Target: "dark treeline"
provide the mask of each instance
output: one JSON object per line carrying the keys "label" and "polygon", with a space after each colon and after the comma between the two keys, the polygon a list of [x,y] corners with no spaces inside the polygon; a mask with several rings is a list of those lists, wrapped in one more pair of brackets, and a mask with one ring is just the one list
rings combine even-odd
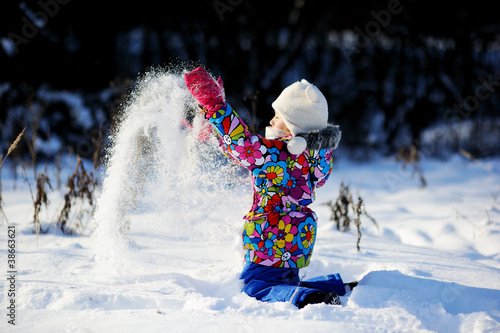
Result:
{"label": "dark treeline", "polygon": [[[287,85],[304,78],[317,85],[327,97],[330,109],[330,121],[341,125],[343,133],[342,147],[363,159],[374,150],[391,155],[401,146],[414,144],[428,155],[440,155],[444,150],[457,151],[462,148],[478,158],[500,153],[497,143],[500,137],[500,19],[491,2],[367,1],[363,2],[309,1],[267,1],[233,0],[161,2],[148,1],[113,4],[88,0],[42,0],[38,1],[11,1],[1,5],[0,22],[0,151],[4,151],[24,126],[43,142],[50,138],[55,150],[75,152],[86,158],[93,156],[102,130],[106,133],[123,97],[142,73],[154,68],[179,63],[203,64],[214,74],[223,77],[228,99],[257,131],[261,132],[272,117],[271,103]],[[27,142],[24,153],[31,148]]]}

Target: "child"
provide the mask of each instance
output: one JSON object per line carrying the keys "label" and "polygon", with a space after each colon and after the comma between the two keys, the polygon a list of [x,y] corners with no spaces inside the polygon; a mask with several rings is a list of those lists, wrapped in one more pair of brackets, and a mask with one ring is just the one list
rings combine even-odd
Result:
{"label": "child", "polygon": [[286,88],[272,104],[276,114],[266,129],[265,137],[250,133],[242,120],[226,101],[221,78],[215,81],[203,68],[199,67],[184,76],[187,88],[203,108],[205,118],[209,120],[220,137],[220,144],[227,155],[252,173],[254,195],[252,208],[244,218],[243,243],[246,253],[246,264],[240,276],[244,283],[243,292],[265,302],[291,302],[299,308],[315,303],[340,304],[340,297],[356,284],[344,284],[338,274],[303,281],[299,280],[299,269],[308,266],[312,254],[317,232],[317,215],[307,206],[315,200],[315,189],[321,187],[329,177],[332,169],[332,152],[337,146],[341,135],[338,127],[327,123],[328,117],[327,101],[319,89],[305,80],[293,84]]}

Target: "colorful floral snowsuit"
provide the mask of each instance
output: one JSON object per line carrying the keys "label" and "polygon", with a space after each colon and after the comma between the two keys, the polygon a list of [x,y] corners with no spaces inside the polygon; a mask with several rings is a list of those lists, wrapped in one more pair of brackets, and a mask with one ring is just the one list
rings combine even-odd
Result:
{"label": "colorful floral snowsuit", "polygon": [[[254,192],[253,205],[250,211],[245,217],[245,225],[243,231],[243,242],[246,253],[246,262],[271,267],[296,269],[308,266],[312,254],[317,232],[317,215],[307,206],[315,200],[315,189],[322,186],[328,178],[332,169],[332,152],[341,136],[336,126],[329,125],[329,130],[338,136],[329,139],[330,145],[323,149],[318,142],[311,144],[316,148],[308,148],[301,154],[295,155],[288,152],[287,143],[291,137],[270,139],[249,132],[247,127],[230,105],[226,104],[209,118],[220,137],[220,143],[225,153],[237,163],[247,168],[252,174]],[[314,134],[312,138],[318,140],[318,133]]]}
{"label": "colorful floral snowsuit", "polygon": [[251,171],[254,189],[253,207],[245,217],[246,222],[243,232],[243,241],[246,251],[246,261],[268,266],[287,268],[302,268],[309,264],[316,236],[316,214],[306,206],[314,201],[314,188],[321,187],[330,175],[332,164],[332,149],[308,150],[299,155],[291,155],[286,148],[288,138],[267,139],[250,133],[244,123],[228,104],[212,115],[210,119],[221,139],[224,151],[234,160]]}

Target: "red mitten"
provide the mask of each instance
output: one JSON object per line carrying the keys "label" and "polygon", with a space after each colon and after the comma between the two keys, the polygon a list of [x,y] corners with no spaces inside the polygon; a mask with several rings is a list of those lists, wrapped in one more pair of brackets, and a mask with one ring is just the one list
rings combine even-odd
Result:
{"label": "red mitten", "polygon": [[207,118],[213,116],[211,115],[225,105],[225,98],[222,80],[220,77],[216,82],[203,68],[199,67],[194,70],[184,75],[185,82],[188,89],[195,98],[207,111]]}

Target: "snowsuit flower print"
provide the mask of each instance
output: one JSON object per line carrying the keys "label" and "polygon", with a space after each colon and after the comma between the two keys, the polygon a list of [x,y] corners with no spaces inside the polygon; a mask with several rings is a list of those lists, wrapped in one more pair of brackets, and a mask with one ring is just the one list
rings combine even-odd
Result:
{"label": "snowsuit flower print", "polygon": [[325,130],[323,135],[333,134],[330,147],[309,149],[298,155],[292,154],[285,149],[290,137],[269,139],[250,133],[247,127],[230,105],[227,104],[209,118],[220,137],[223,148],[236,162],[245,167],[252,173],[254,196],[252,208],[245,218],[246,222],[243,231],[243,243],[246,250],[246,261],[266,266],[293,268],[306,267],[309,263],[315,240],[317,215],[307,206],[315,200],[315,189],[323,185],[331,173],[332,151],[336,146],[338,138],[338,128],[331,125]]}
{"label": "snowsuit flower print", "polygon": [[[265,137],[249,132],[248,127],[229,104],[225,103],[221,78],[217,83],[203,69],[199,68],[185,75],[186,83],[192,94],[205,108],[205,116],[213,126],[220,139],[220,146],[228,157],[251,172],[253,183],[253,204],[249,212],[244,218],[245,222],[242,235],[247,265],[241,275],[246,284],[244,291],[248,294],[264,301],[291,301],[300,308],[307,303],[307,296],[318,296],[318,290],[322,292],[319,302],[325,300],[326,292],[310,287],[298,287],[305,284],[298,279],[298,270],[309,265],[317,234],[317,215],[307,206],[315,200],[315,190],[326,182],[332,170],[332,152],[337,146],[340,139],[340,132],[337,126],[329,124],[324,128],[298,134],[306,141],[306,147],[303,151],[291,153],[287,146],[294,137],[292,134],[282,137]],[[342,295],[346,292],[337,273],[321,283],[329,285],[327,291]],[[263,286],[262,280],[252,278],[269,272],[278,273],[278,280],[268,279]],[[196,96],[210,90],[211,98]]]}

